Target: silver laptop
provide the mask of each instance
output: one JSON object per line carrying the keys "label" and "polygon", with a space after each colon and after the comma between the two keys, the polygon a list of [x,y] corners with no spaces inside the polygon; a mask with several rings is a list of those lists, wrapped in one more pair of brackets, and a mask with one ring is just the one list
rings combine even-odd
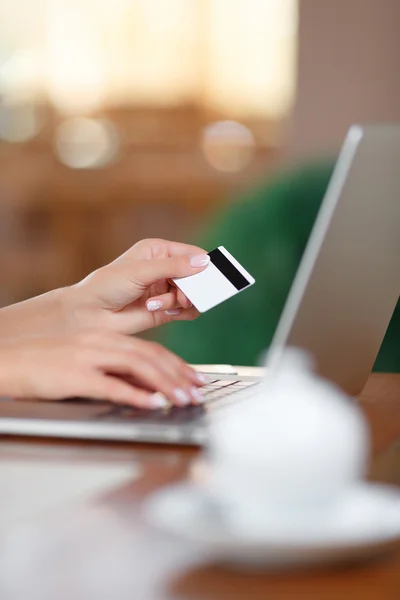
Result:
{"label": "silver laptop", "polygon": [[[347,136],[270,349],[267,364],[277,361],[283,349],[288,346],[304,348],[314,356],[320,374],[338,384],[349,393],[356,394],[362,390],[371,371],[400,294],[400,126],[353,126]],[[203,405],[157,411],[148,411],[127,407],[121,407],[101,401],[70,400],[57,403],[26,402],[3,399],[0,403],[0,433],[4,434],[184,444],[201,444],[206,441],[206,423],[233,402],[245,400],[260,380],[255,378],[231,375],[214,376],[205,389],[207,402]]]}

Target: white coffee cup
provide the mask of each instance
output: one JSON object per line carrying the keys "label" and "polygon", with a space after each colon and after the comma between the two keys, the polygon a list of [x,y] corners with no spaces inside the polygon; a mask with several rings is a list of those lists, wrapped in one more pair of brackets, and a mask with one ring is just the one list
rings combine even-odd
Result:
{"label": "white coffee cup", "polygon": [[334,386],[316,377],[307,363],[297,351],[287,351],[278,365],[266,379],[257,395],[225,411],[210,425],[209,448],[203,464],[207,470],[201,482],[208,493],[223,506],[225,516],[236,529],[261,532],[283,522],[292,527],[317,527],[321,519],[326,519],[343,492],[364,476],[368,455],[368,434],[365,421],[355,402]]}

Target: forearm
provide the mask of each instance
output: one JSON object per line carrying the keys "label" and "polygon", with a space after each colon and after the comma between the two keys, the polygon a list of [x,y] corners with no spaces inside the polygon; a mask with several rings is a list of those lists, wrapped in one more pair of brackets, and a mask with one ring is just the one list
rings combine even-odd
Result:
{"label": "forearm", "polygon": [[0,309],[0,340],[14,337],[40,334],[45,335],[49,335],[63,333],[67,332],[69,325],[69,319],[68,310],[66,304],[66,289],[57,289],[37,297]]}
{"label": "forearm", "polygon": [[3,341],[0,337],[0,397],[19,397],[20,395],[18,387],[20,385],[21,379],[20,373],[18,373],[18,365],[10,364],[10,362],[7,358],[7,353],[8,349],[7,344],[3,345]]}

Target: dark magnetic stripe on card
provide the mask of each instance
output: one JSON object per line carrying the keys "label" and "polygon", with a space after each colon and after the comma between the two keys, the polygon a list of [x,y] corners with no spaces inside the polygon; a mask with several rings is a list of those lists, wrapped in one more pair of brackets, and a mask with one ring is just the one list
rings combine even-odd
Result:
{"label": "dark magnetic stripe on card", "polygon": [[230,261],[219,249],[215,249],[209,253],[211,261],[214,265],[231,283],[237,290],[241,290],[250,285],[250,283],[243,275]]}

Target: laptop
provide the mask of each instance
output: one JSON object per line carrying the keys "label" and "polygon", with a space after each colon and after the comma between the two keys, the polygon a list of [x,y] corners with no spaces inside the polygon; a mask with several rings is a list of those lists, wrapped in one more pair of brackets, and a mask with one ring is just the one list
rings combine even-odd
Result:
{"label": "laptop", "polygon": [[[353,126],[348,133],[269,351],[266,366],[277,362],[285,347],[300,347],[314,356],[319,374],[335,383],[354,396],[362,390],[370,374],[400,294],[400,126]],[[206,442],[207,423],[233,402],[245,402],[261,381],[256,377],[239,377],[234,374],[212,374],[210,383],[204,388],[206,399],[205,405],[154,411],[112,405],[102,401],[77,399],[54,403],[27,402],[4,399],[0,402],[0,434],[201,445]]]}

